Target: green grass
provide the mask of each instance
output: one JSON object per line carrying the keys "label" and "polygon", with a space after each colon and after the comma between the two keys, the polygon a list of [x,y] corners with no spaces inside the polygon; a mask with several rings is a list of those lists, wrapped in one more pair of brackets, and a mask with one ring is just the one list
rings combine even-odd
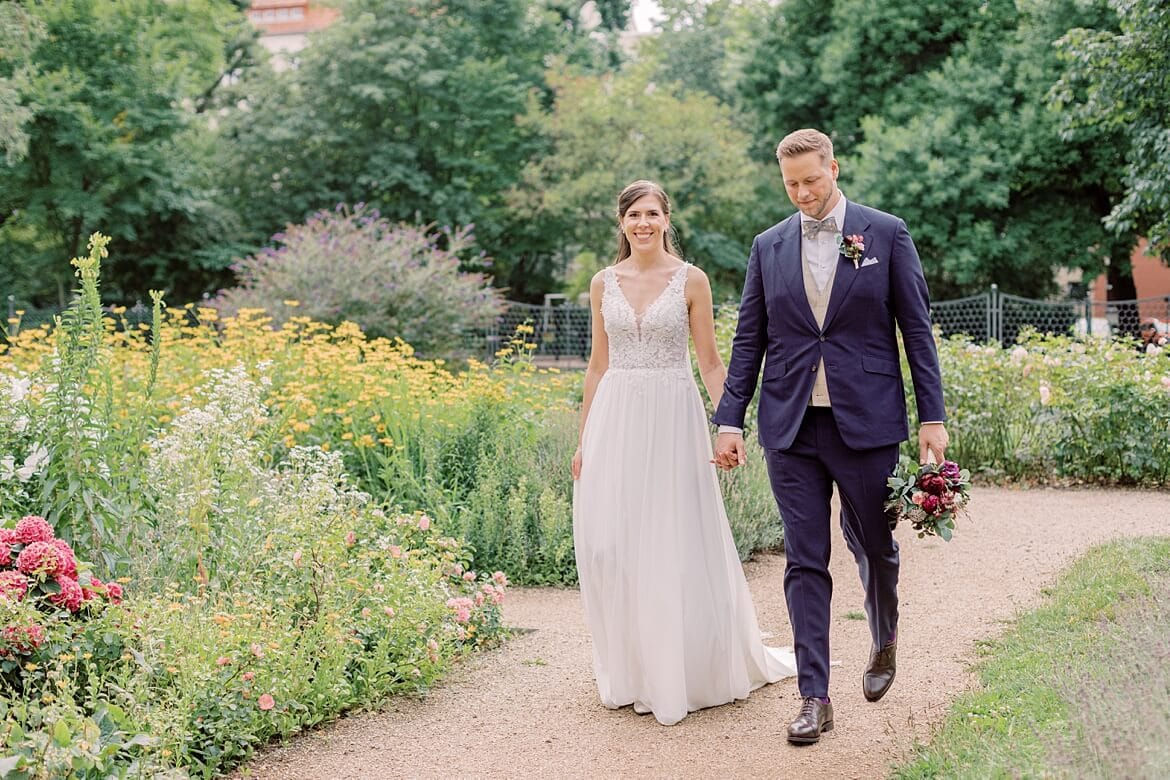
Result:
{"label": "green grass", "polygon": [[849,611],[845,613],[844,617],[849,620],[862,621],[866,620],[866,616],[864,612],[860,611]]}
{"label": "green grass", "polygon": [[[1000,778],[1109,776],[1109,769],[1085,764],[1099,759],[1093,744],[1085,744],[1084,732],[1110,723],[1122,740],[1110,746],[1124,757],[1155,755],[1170,739],[1170,733],[1156,733],[1129,719],[1126,709],[1153,712],[1155,722],[1170,723],[1166,691],[1139,678],[1118,690],[1119,677],[1102,678],[1100,670],[1140,663],[1148,670],[1159,670],[1165,661],[1156,642],[1127,640],[1141,635],[1135,620],[1164,622],[1163,637],[1170,631],[1170,609],[1166,608],[1166,590],[1170,581],[1170,537],[1121,541],[1094,549],[1071,567],[1049,591],[1045,605],[1019,616],[1005,636],[981,644],[980,687],[957,698],[930,744],[916,746],[909,763],[893,768],[892,778]],[[1104,695],[1105,706],[1091,713],[1103,723],[1086,723],[1083,715],[1090,696],[1098,703]],[[1150,610],[1151,600],[1163,608]]]}

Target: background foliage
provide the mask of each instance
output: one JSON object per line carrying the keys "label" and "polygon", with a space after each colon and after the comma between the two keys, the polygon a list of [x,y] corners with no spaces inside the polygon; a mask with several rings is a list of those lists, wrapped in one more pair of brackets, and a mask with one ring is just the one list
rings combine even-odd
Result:
{"label": "background foliage", "polygon": [[0,6],[0,289],[25,307],[66,303],[69,279],[60,270],[98,223],[114,237],[115,259],[106,270],[107,293],[121,303],[145,302],[149,287],[166,289],[174,300],[192,300],[232,284],[229,265],[270,245],[272,236],[339,202],[367,203],[391,220],[475,233],[479,251],[458,254],[464,271],[486,272],[513,299],[540,301],[545,292],[576,292],[582,275],[610,254],[613,198],[634,177],[659,177],[678,202],[685,251],[712,274],[720,297],[733,297],[752,236],[789,212],[772,156],[777,139],[796,126],[818,125],[835,136],[847,194],[905,217],[915,235],[936,297],[959,296],[996,283],[1007,292],[1036,298],[1057,293],[1053,272],[1062,267],[1109,274],[1114,299],[1133,298],[1128,255],[1137,235],[1147,234],[1156,253],[1165,253],[1167,201],[1165,9],[1151,0],[1058,0],[867,3],[863,0],[664,0],[656,35],[622,36],[631,11],[628,0],[502,0],[491,4],[429,0],[341,0],[342,16],[279,72],[270,66],[239,1],[45,0]]}

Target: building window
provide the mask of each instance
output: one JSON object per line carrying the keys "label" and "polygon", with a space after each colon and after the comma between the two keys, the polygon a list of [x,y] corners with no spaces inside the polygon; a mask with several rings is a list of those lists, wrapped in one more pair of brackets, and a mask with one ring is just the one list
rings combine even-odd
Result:
{"label": "building window", "polygon": [[299,19],[303,18],[304,14],[304,9],[301,7],[295,7],[290,10],[291,18],[295,19]]}

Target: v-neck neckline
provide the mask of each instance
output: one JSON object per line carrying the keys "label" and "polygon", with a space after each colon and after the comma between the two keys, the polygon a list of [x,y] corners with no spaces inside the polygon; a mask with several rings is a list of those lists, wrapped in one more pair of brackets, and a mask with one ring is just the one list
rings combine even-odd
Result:
{"label": "v-neck neckline", "polygon": [[671,276],[667,283],[663,288],[647,305],[640,315],[624,292],[618,275],[614,269],[612,272],[614,281],[619,295],[630,311],[634,315],[636,323],[641,323],[645,316],[664,296],[673,284],[680,271],[684,270],[688,264],[684,262]]}

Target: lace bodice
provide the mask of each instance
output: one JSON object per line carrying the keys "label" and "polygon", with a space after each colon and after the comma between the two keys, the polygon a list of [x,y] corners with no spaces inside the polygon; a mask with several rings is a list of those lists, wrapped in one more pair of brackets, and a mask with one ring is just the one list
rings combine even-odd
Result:
{"label": "lace bodice", "polygon": [[621,289],[612,265],[604,270],[604,287],[601,309],[609,344],[609,368],[614,369],[662,369],[691,371],[688,347],[689,321],[685,292],[688,264],[684,264],[675,273],[661,294],[638,316]]}

